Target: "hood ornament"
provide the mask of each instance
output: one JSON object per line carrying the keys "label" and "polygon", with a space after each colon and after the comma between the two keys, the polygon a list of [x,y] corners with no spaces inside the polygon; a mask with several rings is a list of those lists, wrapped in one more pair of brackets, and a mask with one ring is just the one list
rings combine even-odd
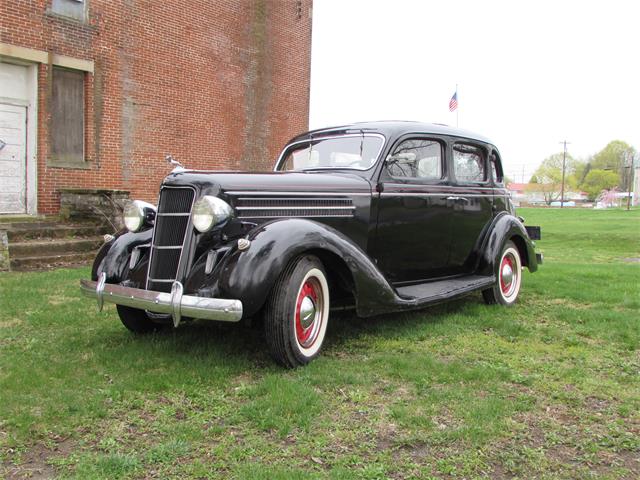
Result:
{"label": "hood ornament", "polygon": [[171,173],[178,172],[186,170],[185,169],[182,164],[178,161],[170,154],[169,154],[165,156],[165,161],[169,164],[174,166],[174,168]]}

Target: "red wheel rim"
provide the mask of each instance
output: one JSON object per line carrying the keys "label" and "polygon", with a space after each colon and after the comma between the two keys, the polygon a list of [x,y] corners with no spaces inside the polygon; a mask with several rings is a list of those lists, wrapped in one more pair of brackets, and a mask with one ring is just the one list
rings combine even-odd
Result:
{"label": "red wheel rim", "polygon": [[505,255],[502,260],[499,273],[500,279],[500,285],[502,292],[507,297],[513,288],[517,273],[514,267],[514,261],[511,255]]}
{"label": "red wheel rim", "polygon": [[323,299],[321,286],[317,280],[313,277],[307,279],[300,289],[296,303],[295,321],[296,337],[298,342],[302,347],[307,348],[311,347],[316,341],[322,320]]}

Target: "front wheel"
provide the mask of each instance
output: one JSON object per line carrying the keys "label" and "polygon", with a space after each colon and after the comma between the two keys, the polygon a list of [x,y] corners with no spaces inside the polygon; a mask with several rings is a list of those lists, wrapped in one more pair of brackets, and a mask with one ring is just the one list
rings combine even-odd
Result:
{"label": "front wheel", "polygon": [[522,266],[519,252],[515,244],[508,240],[503,247],[496,274],[497,280],[493,287],[482,292],[484,299],[487,304],[500,304],[509,306],[515,303],[520,290],[522,277]]}
{"label": "front wheel", "polygon": [[121,305],[116,305],[117,311],[123,325],[132,332],[139,334],[149,333],[160,330],[165,327],[165,325],[154,321],[148,316],[144,310],[137,309]]}
{"label": "front wheel", "polygon": [[318,355],[325,337],[329,313],[329,290],[324,268],[317,257],[309,255],[297,258],[288,265],[274,286],[266,305],[264,314],[265,336],[271,354],[276,361],[286,367],[291,368],[306,364]]}

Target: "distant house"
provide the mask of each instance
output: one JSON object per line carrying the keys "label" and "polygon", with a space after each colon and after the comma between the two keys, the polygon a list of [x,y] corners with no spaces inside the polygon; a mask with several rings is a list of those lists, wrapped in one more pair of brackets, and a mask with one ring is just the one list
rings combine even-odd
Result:
{"label": "distant house", "polygon": [[[545,193],[540,184],[530,183],[509,183],[507,188],[511,194],[512,200],[517,207],[524,204],[535,205],[547,205]],[[570,206],[588,202],[588,194],[584,192],[565,191],[564,196],[565,206],[568,202],[572,202]],[[560,196],[558,193],[554,200],[559,207]],[[551,206],[554,206],[554,202],[552,202]]]}
{"label": "distant house", "polygon": [[636,205],[634,192],[621,192],[614,188],[614,189],[602,192],[597,199],[596,208],[618,208],[626,206],[629,202],[632,205]]}
{"label": "distant house", "polygon": [[525,183],[508,183],[507,188],[511,194],[512,200],[516,206],[520,206],[522,204],[544,204],[545,200],[543,192],[532,189],[533,184]]}

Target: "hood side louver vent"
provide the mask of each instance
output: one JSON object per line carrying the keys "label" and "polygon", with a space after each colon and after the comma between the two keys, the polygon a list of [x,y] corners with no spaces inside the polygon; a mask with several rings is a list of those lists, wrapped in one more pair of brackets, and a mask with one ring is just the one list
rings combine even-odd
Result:
{"label": "hood side louver vent", "polygon": [[298,198],[294,197],[280,198],[245,198],[236,198],[235,209],[239,218],[284,218],[289,217],[306,218],[329,217],[353,217],[355,208],[351,199],[347,198],[322,198],[304,197]]}

